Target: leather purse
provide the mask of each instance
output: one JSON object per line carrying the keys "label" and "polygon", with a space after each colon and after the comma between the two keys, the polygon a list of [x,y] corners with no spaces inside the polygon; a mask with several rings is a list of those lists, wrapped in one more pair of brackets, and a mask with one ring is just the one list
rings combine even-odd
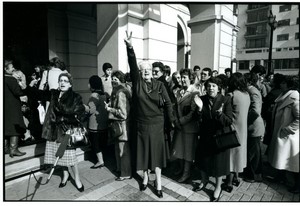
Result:
{"label": "leather purse", "polygon": [[87,132],[86,128],[81,125],[77,127],[75,127],[69,128],[66,132],[66,134],[71,136],[71,137],[67,146],[68,149],[72,149],[84,147],[88,147],[90,144],[89,140],[87,137]]}
{"label": "leather purse", "polygon": [[123,135],[122,122],[120,121],[114,120],[112,121],[111,121],[109,125],[110,133],[111,137],[114,139],[116,139],[122,135]]}
{"label": "leather purse", "polygon": [[230,127],[225,127],[221,130],[218,130],[214,137],[215,144],[218,151],[222,151],[240,146],[240,144],[237,133],[233,126],[228,126]]}

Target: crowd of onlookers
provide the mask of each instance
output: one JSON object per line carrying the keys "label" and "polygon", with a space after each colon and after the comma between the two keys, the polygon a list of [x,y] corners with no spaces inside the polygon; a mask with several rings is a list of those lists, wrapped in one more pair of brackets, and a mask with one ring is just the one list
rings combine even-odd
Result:
{"label": "crowd of onlookers", "polygon": [[[264,176],[261,143],[267,145],[266,154],[270,165],[278,171],[273,181],[284,181],[285,172],[292,174],[294,186],[289,191],[299,194],[299,76],[292,76],[268,73],[262,65],[256,65],[247,73],[233,73],[230,68],[225,69],[224,74],[207,67],[201,68],[197,65],[192,69],[184,68],[171,74],[171,68],[161,62],[151,63],[147,61],[137,62],[131,42],[131,34],[125,40],[130,71],[125,74],[119,70],[114,70],[110,63],[103,64],[103,76],[94,75],[89,78],[88,84],[91,94],[88,102],[84,104],[80,95],[72,90],[73,78],[59,58],[52,58],[48,67],[36,66],[27,86],[24,74],[13,67],[13,62],[5,59],[5,102],[4,106],[5,136],[5,153],[12,157],[26,155],[18,149],[18,139],[23,134],[27,138],[46,138],[45,164],[54,164],[56,152],[66,136],[67,129],[81,123],[85,123],[91,143],[91,147],[97,158],[96,162],[90,169],[104,168],[103,151],[108,144],[114,143],[116,163],[117,181],[129,179],[138,171],[142,171],[141,191],[147,190],[150,170],[155,173],[155,192],[158,197],[163,197],[161,182],[161,171],[170,160],[178,159],[174,174],[179,175],[178,183],[186,182],[190,177],[194,166],[200,169],[201,182],[193,187],[194,192],[206,188],[210,176],[215,177],[215,187],[211,201],[218,201],[222,191],[231,192],[234,186],[239,186],[242,174],[243,181],[252,182],[261,182]],[[64,187],[70,178],[69,165],[74,170],[76,187],[80,191],[84,190],[79,174],[75,149],[67,149],[57,164],[63,167],[63,177],[59,187]],[[230,127],[236,130],[240,146],[231,149],[217,150],[214,137],[219,131]],[[112,125],[117,125],[122,132],[117,136],[112,136]]]}

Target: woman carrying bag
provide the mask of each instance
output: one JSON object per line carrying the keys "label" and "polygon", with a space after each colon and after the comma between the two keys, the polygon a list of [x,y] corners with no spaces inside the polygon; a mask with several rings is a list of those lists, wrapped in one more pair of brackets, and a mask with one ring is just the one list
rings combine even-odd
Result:
{"label": "woman carrying bag", "polygon": [[[126,179],[130,179],[132,174],[131,171],[131,161],[129,140],[130,134],[130,112],[131,92],[126,88],[125,83],[125,75],[120,71],[116,71],[112,73],[112,83],[113,89],[111,97],[111,105],[106,104],[106,109],[109,113],[108,117],[112,124],[110,125],[115,125],[120,127],[120,131],[119,134],[115,134],[111,133],[111,134],[115,140],[115,153],[117,165],[117,170],[118,176],[115,181],[122,181]],[[115,129],[114,127],[110,129]]]}

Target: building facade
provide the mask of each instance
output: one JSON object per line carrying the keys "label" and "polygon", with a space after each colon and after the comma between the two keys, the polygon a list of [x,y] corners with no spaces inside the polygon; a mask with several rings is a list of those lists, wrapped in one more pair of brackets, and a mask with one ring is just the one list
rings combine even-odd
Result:
{"label": "building facade", "polygon": [[27,3],[6,2],[3,7],[4,15],[4,57],[8,56],[19,62],[17,68],[21,69],[25,74],[30,75],[35,64],[46,64],[46,60],[56,56],[62,59],[66,64],[74,78],[74,90],[80,93],[86,101],[90,93],[87,86],[89,77],[94,74],[103,75],[102,66],[104,62],[110,62],[114,68],[125,72],[129,71],[124,40],[127,31],[133,31],[133,43],[136,54],[138,60],[160,61],[170,66],[173,72],[182,68],[192,68],[198,64],[201,68],[209,67],[223,72],[224,68],[235,66],[235,53],[237,28],[237,15],[234,11],[233,4],[130,4],[96,3]]}
{"label": "building facade", "polygon": [[270,42],[271,28],[268,24],[268,17],[270,14],[270,9],[276,17],[277,24],[276,28],[273,32],[272,61],[271,65],[274,73],[293,74],[298,74],[299,70],[299,6],[291,4],[280,4],[276,5],[264,4],[251,4],[238,5],[239,12],[238,19],[238,25],[240,28],[237,39],[237,57],[238,71],[243,72],[249,71],[254,65],[259,64],[264,65],[267,69],[268,65],[268,59]]}

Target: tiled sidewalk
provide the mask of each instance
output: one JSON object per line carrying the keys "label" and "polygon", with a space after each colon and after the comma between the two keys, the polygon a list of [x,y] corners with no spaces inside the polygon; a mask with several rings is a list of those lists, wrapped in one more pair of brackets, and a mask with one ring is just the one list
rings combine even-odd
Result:
{"label": "tiled sidewalk", "polygon": [[[20,200],[35,201],[108,201],[118,202],[119,201],[140,201],[144,202],[151,201],[167,201],[171,202],[184,201],[209,201],[211,195],[214,188],[213,178],[210,179],[210,182],[204,190],[196,193],[192,191],[192,181],[200,181],[195,179],[185,184],[180,184],[175,181],[171,174],[168,174],[169,171],[165,171],[162,180],[162,184],[164,193],[164,197],[160,199],[155,196],[153,186],[154,174],[150,174],[149,186],[143,193],[139,189],[139,181],[134,178],[120,182],[115,181],[115,174],[109,170],[109,166],[101,169],[93,170],[89,169],[92,163],[88,161],[80,162],[79,167],[83,183],[85,187],[85,191],[81,193],[76,189],[72,180],[63,188],[57,188],[61,180],[59,169],[56,171],[47,185],[38,185],[32,176],[6,183],[5,185],[4,198],[8,201],[16,201]],[[238,188],[234,187],[233,193],[222,192],[220,201],[228,201],[233,202],[238,201],[247,202],[271,201],[281,202],[279,201],[290,202],[299,201],[299,194],[295,195],[287,191],[286,187],[281,184],[272,183],[265,180],[261,183],[247,183],[242,181]],[[44,183],[49,175],[48,174],[38,173],[36,178]]]}

